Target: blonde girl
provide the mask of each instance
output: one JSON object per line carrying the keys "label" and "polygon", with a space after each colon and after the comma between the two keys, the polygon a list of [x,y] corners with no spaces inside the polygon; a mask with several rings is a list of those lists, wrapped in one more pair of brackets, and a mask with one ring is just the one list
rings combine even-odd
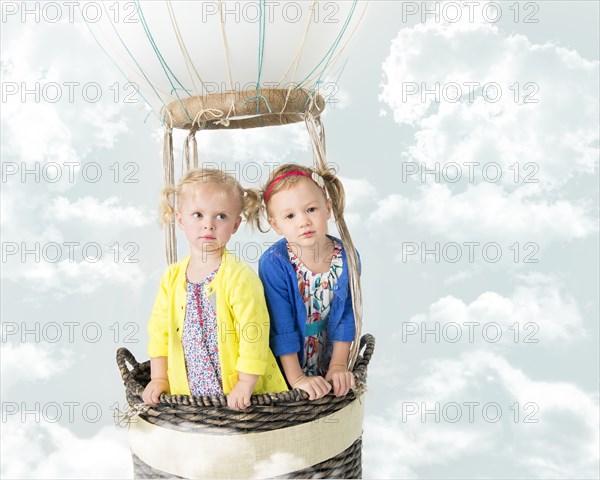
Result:
{"label": "blonde girl", "polygon": [[264,211],[271,226],[283,238],[268,249],[259,260],[259,275],[263,283],[271,322],[271,349],[279,360],[289,385],[306,391],[311,399],[319,399],[332,389],[335,396],[344,396],[354,384],[354,378],[347,368],[350,346],[356,334],[346,255],[342,241],[328,234],[328,224],[333,208],[337,208],[339,214],[343,213],[344,190],[340,181],[330,170],[316,171],[297,164],[288,164],[277,168],[259,194],[263,204],[252,207],[249,219],[261,229],[260,215]]}
{"label": "blonde girl", "polygon": [[179,262],[169,266],[163,275],[148,326],[149,338],[148,353],[151,358],[151,380],[143,392],[143,400],[151,405],[157,403],[161,393],[192,395],[228,395],[227,404],[231,409],[243,409],[250,405],[250,398],[253,393],[279,392],[288,389],[269,348],[269,318],[260,280],[252,268],[226,250],[226,244],[238,229],[249,202],[256,203],[255,193],[244,190],[234,177],[217,169],[191,169],[180,181],[176,188],[167,188],[162,192],[161,206],[163,223],[175,222],[184,231],[189,247],[189,255]]}

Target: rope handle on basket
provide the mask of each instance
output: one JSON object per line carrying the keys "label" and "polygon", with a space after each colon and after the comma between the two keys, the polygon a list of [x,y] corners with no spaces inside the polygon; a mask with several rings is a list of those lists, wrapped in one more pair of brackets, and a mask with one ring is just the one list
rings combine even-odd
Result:
{"label": "rope handle on basket", "polygon": [[[134,369],[138,367],[139,363],[131,352],[126,348],[122,347],[117,350],[116,357],[117,364],[119,368],[123,381],[127,382]],[[126,362],[127,362],[132,366],[131,370],[128,369]]]}
{"label": "rope handle on basket", "polygon": [[[117,350],[117,361],[124,383],[131,393],[138,397],[140,402],[144,387],[133,378],[133,372],[140,364],[128,349],[122,347]],[[356,392],[357,396],[363,393],[366,376],[366,371],[374,350],[375,338],[370,334],[364,334],[360,340],[359,353],[359,358],[354,367],[353,372],[358,388]],[[159,402],[171,405],[184,405],[222,407],[227,407],[227,398],[223,396],[208,396],[194,397],[186,395],[174,395],[162,393],[159,398]],[[283,401],[308,401],[309,395],[301,389],[294,389],[275,394],[275,393],[258,394],[251,397],[251,405],[267,405]],[[329,401],[328,395],[310,403],[325,403]],[[127,369],[126,361],[132,366],[132,370]]]}
{"label": "rope handle on basket", "polygon": [[369,334],[366,334],[361,337],[360,341],[359,350],[359,356],[364,348],[362,355],[362,360],[361,364],[364,364],[366,367],[369,364],[374,351],[375,343],[375,339],[373,335]]}

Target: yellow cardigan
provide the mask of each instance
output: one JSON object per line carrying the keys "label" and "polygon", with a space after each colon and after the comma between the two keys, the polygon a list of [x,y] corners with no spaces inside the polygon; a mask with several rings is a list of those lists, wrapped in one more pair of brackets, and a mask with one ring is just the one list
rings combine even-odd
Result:
{"label": "yellow cardigan", "polygon": [[[213,281],[205,286],[205,292],[216,311],[219,354],[224,394],[227,395],[238,381],[238,372],[261,375],[254,389],[255,394],[286,391],[287,386],[269,346],[269,334],[270,322],[261,281],[252,268],[229,252],[225,251],[218,271]],[[190,395],[181,340],[186,309],[186,271],[190,260],[189,255],[179,262],[169,266],[163,275],[148,326],[149,337],[148,354],[152,357],[168,356],[168,376],[171,394]]]}

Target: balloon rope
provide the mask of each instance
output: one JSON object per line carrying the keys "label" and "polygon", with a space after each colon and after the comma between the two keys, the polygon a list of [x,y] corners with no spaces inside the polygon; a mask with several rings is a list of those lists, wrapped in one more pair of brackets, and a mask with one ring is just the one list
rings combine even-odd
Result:
{"label": "balloon rope", "polygon": [[229,80],[230,84],[230,89],[234,91],[234,84],[232,74],[231,64],[227,39],[225,29],[225,24],[222,12],[222,0],[218,0],[218,6],[220,22],[221,31],[224,50],[227,63]]}
{"label": "balloon rope", "polygon": [[[332,67],[335,65],[338,59],[347,47],[350,42],[354,36],[357,30],[360,25],[368,7],[368,3],[366,3],[352,31],[344,44],[335,54],[333,58],[330,63]],[[308,78],[308,84],[312,79],[313,78]]]}
{"label": "balloon rope", "polygon": [[[261,93],[261,82],[263,63],[265,44],[266,23],[265,18],[265,0],[260,0],[259,5],[259,12],[260,16],[259,23],[259,38],[258,61],[258,76],[257,80],[256,111],[257,116],[260,112],[260,99],[263,99],[267,105],[270,113],[271,109],[267,101]],[[260,118],[261,126],[264,126],[264,122],[261,116]]]}
{"label": "balloon rope", "polygon": [[[292,77],[288,85],[286,97],[282,108],[280,112],[280,122],[286,108],[292,91],[295,87],[293,84],[304,48],[308,33],[309,28],[312,22],[315,10],[316,10],[317,0],[313,0],[313,4],[310,8],[311,12],[305,32],[301,43],[294,59],[278,83],[279,85],[283,81],[292,67],[293,64],[296,63]],[[310,98],[306,102],[304,109],[305,108]]]}
{"label": "balloon rope", "polygon": [[[123,71],[119,65],[114,59],[114,58],[103,46],[98,39],[89,25],[88,21],[83,20],[90,33],[100,48],[113,63],[121,73],[127,80],[130,80],[129,76]],[[138,89],[138,94],[146,103],[151,109],[155,116],[158,118],[158,115],[156,115],[155,110],[150,102],[146,98],[142,93],[141,94]],[[157,96],[160,101],[164,104],[160,95],[152,88]],[[107,43],[111,43],[104,34],[100,28],[100,31],[103,35]],[[148,84],[152,87],[152,85],[146,77]],[[77,7],[81,9],[80,5]],[[141,70],[138,64],[138,68]],[[114,24],[113,27],[114,29]],[[142,73],[143,75],[143,70]],[[110,16],[109,17],[110,20]]]}
{"label": "balloon rope", "polygon": [[195,133],[195,129],[192,136],[193,160],[193,165],[192,163],[193,168],[198,168],[199,164],[198,152],[198,148]]}
{"label": "balloon rope", "polygon": [[142,10],[141,5],[139,0],[135,0],[141,24],[163,70],[172,88],[171,94],[174,93],[178,100],[180,105],[188,119],[192,122],[192,118],[189,115],[186,108],[178,94],[178,90],[171,79],[171,75],[174,81],[180,85],[181,89],[189,95],[190,94],[176,77],[168,66],[165,60],[157,46],[151,33]]}
{"label": "balloon rope", "polygon": [[322,70],[316,83],[316,85],[321,84],[323,75],[328,66],[331,61],[331,59],[340,43],[343,36],[349,24],[355,10],[357,2],[357,0],[354,0],[350,11],[347,17],[343,27],[334,44],[334,47],[330,54],[328,59]]}
{"label": "balloon rope", "polygon": [[[343,215],[343,206],[345,202],[345,193],[340,191],[340,195],[337,199],[339,203],[333,209],[336,223],[346,254],[348,274],[353,306],[356,332],[354,341],[352,343],[349,355],[348,364],[348,369],[351,371],[358,356],[359,346],[359,340],[361,335],[362,325],[362,298],[360,278],[360,268],[357,253],[353,243]],[[305,117],[305,121],[313,149],[313,159],[316,170],[327,170],[328,168],[326,161],[325,133],[323,125],[319,119],[308,113]]]}
{"label": "balloon rope", "polygon": [[[130,76],[124,73],[120,67],[112,57],[119,57],[123,65],[127,67],[131,72],[132,74],[146,82],[147,86],[142,85],[141,87],[145,87],[150,86],[152,90],[156,95],[161,103],[165,105],[163,100],[164,96],[169,94],[158,87],[154,87],[152,78],[145,73],[142,68],[135,59],[133,55],[130,51],[117,30],[114,25],[110,15],[107,13],[107,18],[115,34],[121,43],[122,47],[126,50],[129,56],[135,63],[139,71],[137,71],[115,47],[104,31],[101,25],[96,25],[106,44],[113,48],[113,55],[106,53],[109,57],[126,78],[130,80]],[[102,45],[99,42],[86,21],[86,25],[90,31],[90,32],[101,48],[106,52]],[[107,11],[104,2],[102,7]]]}
{"label": "balloon rope", "polygon": [[204,87],[204,83],[197,70],[190,56],[182,37],[174,12],[171,0],[167,0],[167,6],[169,14],[173,28],[175,34],[187,68],[189,76],[192,83],[197,96],[202,94],[199,92],[190,69],[190,65],[193,70],[203,87]]}
{"label": "balloon rope", "polygon": [[[174,166],[173,149],[172,128],[166,124],[164,128],[163,153],[163,166],[165,187],[174,188]],[[171,221],[167,226],[165,234],[166,254],[167,264],[174,264],[177,260],[177,247],[175,231],[175,222]]]}
{"label": "balloon rope", "polygon": [[[186,172],[191,168],[196,168],[198,165],[198,161],[197,144],[195,135],[198,127],[192,126],[189,132],[184,141],[183,152],[183,159],[184,165],[182,165],[182,174]],[[190,147],[192,150],[192,160],[190,165]]]}
{"label": "balloon rope", "polygon": [[312,23],[315,11],[317,7],[317,0],[313,0],[313,3],[311,7],[309,7],[311,13],[308,19],[308,22],[305,30],[304,35],[296,54],[294,58],[286,70],[281,78],[278,82],[278,85],[282,83],[294,64],[295,63],[294,71],[291,79],[289,83],[293,83],[299,66],[300,61],[304,48],[310,26]]}
{"label": "balloon rope", "polygon": [[325,61],[325,65],[322,70],[317,81],[317,84],[321,82],[321,78],[327,66],[330,62],[331,58],[340,42],[346,30],[353,15],[356,6],[357,0],[353,0],[352,6],[345,21],[332,46],[330,47],[321,60],[305,78],[299,83],[298,87],[301,87],[311,76],[319,67]]}

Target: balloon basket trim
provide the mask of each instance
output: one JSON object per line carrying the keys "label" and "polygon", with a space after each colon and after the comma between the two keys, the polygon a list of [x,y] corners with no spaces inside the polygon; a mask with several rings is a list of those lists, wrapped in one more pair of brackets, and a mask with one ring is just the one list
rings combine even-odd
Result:
{"label": "balloon basket trim", "polygon": [[283,89],[279,88],[264,88],[236,91],[228,91],[200,96],[194,96],[173,101],[161,109],[161,117],[165,125],[173,128],[190,130],[219,129],[242,129],[291,124],[304,121],[306,115],[319,117],[325,107],[325,101],[321,95],[313,91],[300,88]]}

